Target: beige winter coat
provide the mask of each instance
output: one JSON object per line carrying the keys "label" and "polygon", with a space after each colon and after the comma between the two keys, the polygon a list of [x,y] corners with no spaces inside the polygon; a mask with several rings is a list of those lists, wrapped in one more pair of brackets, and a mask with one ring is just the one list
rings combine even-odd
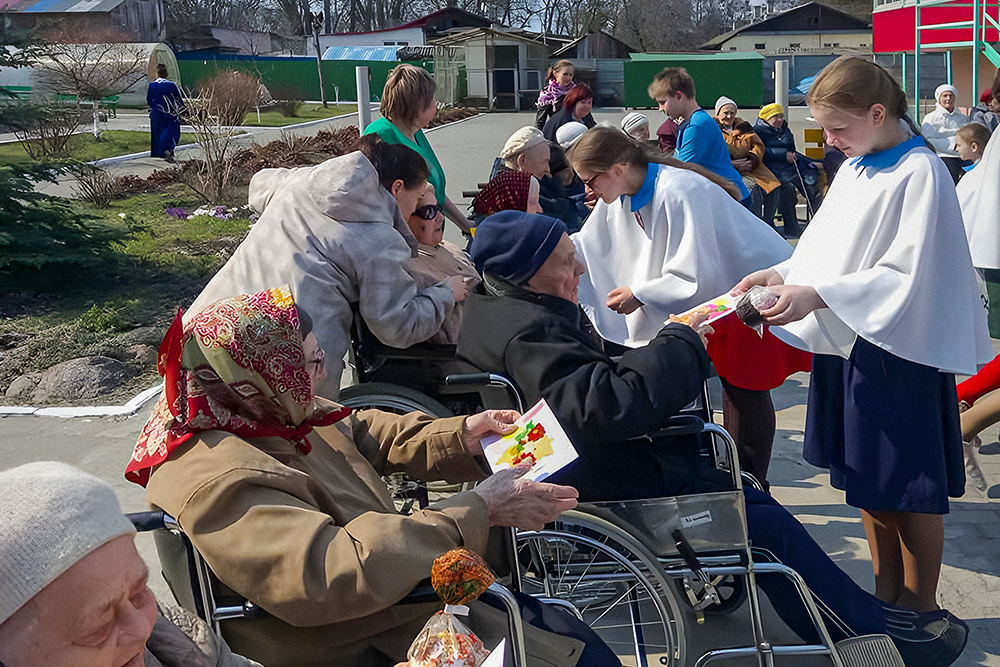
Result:
{"label": "beige winter coat", "polygon": [[296,302],[312,316],[316,338],[327,355],[328,377],[317,393],[334,399],[339,391],[343,358],[349,347],[352,303],[359,303],[361,313],[372,332],[387,345],[404,348],[434,336],[454,307],[452,290],[442,283],[421,290],[403,267],[415,253],[417,245],[391,194],[380,184],[375,169],[361,152],[353,152],[312,167],[262,170],[253,177],[249,187],[249,203],[262,214],[232,257],[210,282],[188,310],[185,319],[219,299],[288,284]]}

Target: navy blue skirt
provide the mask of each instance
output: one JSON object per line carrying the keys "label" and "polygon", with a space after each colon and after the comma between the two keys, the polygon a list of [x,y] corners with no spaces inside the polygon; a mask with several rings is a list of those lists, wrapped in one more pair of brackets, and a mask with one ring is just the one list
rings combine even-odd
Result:
{"label": "navy blue skirt", "polygon": [[803,456],[811,464],[829,469],[832,486],[845,491],[847,504],[866,510],[945,514],[949,512],[948,497],[962,497],[965,487],[964,459],[954,375],[902,359],[858,337],[848,361],[836,356],[814,355],[810,384]]}

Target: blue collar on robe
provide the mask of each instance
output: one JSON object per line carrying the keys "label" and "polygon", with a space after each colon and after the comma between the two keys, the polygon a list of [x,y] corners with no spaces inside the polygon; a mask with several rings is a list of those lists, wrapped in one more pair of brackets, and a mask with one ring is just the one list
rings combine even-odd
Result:
{"label": "blue collar on robe", "polygon": [[972,170],[979,162],[977,161],[970,164],[972,165],[962,166],[963,170],[967,172]]}
{"label": "blue collar on robe", "polygon": [[[640,210],[651,202],[655,191],[655,184],[659,169],[660,164],[653,162],[649,162],[647,168],[647,173],[643,184],[638,192],[630,197],[630,208],[632,212]],[[625,195],[621,195],[621,202],[624,207]]]}
{"label": "blue collar on robe", "polygon": [[884,169],[892,166],[898,163],[903,156],[909,151],[919,147],[927,147],[923,138],[919,136],[915,136],[887,150],[853,158],[850,162],[851,166],[869,167],[880,169]]}

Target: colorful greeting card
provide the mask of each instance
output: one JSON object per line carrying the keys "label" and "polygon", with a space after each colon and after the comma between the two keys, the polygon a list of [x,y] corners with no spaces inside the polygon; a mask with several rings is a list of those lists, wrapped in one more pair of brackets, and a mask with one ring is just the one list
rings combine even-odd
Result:
{"label": "colorful greeting card", "polygon": [[515,422],[516,430],[505,436],[494,435],[482,438],[482,446],[493,473],[519,464],[528,463],[532,465],[531,470],[524,475],[524,479],[541,480],[556,472],[577,458],[578,454],[553,413],[543,398]]}
{"label": "colorful greeting card", "polygon": [[709,314],[708,319],[702,324],[710,324],[715,321],[731,314],[735,312],[737,302],[739,301],[739,296],[733,297],[727,293],[703,303],[679,315],[671,315],[670,319],[664,323],[675,322],[688,323],[695,317],[700,314]]}

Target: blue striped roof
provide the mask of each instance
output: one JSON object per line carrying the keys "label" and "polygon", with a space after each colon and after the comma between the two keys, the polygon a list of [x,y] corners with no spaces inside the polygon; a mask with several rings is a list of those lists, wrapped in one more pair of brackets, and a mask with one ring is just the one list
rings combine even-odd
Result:
{"label": "blue striped roof", "polygon": [[328,48],[322,57],[323,60],[345,60],[368,61],[397,61],[397,46],[333,46]]}

